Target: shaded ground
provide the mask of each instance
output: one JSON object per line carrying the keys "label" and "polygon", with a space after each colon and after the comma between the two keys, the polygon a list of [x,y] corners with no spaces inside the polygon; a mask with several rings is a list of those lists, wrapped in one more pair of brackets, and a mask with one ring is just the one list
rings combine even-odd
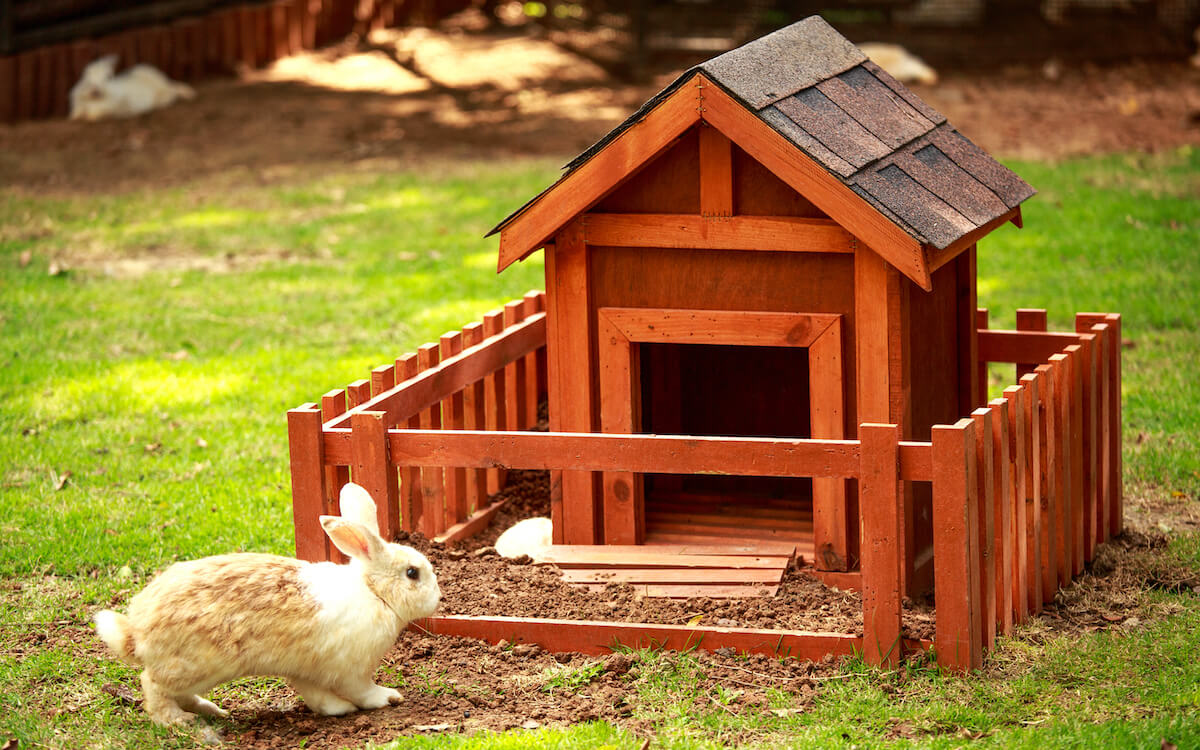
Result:
{"label": "shaded ground", "polygon": [[[678,70],[663,70],[648,85],[617,84],[602,68],[546,40],[515,31],[476,33],[412,29],[378,32],[365,41],[281,61],[268,70],[201,85],[197,100],[131,120],[83,123],[60,120],[0,126],[0,185],[31,192],[111,191],[177,184],[219,172],[244,181],[277,181],[294,175],[297,169],[356,166],[383,170],[438,159],[501,159],[547,155],[567,157],[581,151],[674,77]],[[1200,141],[1200,71],[1181,61],[1136,63],[1101,68],[1088,63],[1034,63],[989,69],[942,68],[940,84],[913,88],[985,149],[1002,157],[1055,158],[1111,150],[1160,150]]]}

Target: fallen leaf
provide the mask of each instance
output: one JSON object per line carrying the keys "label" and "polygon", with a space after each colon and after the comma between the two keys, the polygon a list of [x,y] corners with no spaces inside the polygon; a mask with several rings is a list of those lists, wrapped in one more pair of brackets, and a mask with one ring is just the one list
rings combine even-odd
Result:
{"label": "fallen leaf", "polygon": [[1187,494],[1183,492],[1179,491],[1172,491],[1171,493],[1172,497],[1177,498],[1186,498]]}
{"label": "fallen leaf", "polygon": [[780,717],[784,717],[796,714],[803,713],[805,709],[799,708],[787,708],[785,709],[771,709],[771,713]]}
{"label": "fallen leaf", "polygon": [[1106,621],[1112,623],[1120,622],[1126,618],[1122,615],[1114,614],[1107,614],[1107,613],[1100,616]]}
{"label": "fallen leaf", "polygon": [[539,728],[542,725],[537,720],[529,719],[521,725],[522,728],[531,730]]}
{"label": "fallen leaf", "polygon": [[128,686],[116,683],[106,683],[101,687],[101,691],[116,698],[120,701],[129,705],[138,705],[141,701],[132,692]]}
{"label": "fallen leaf", "polygon": [[419,725],[412,726],[415,731],[431,732],[438,732],[445,731],[451,728],[451,725],[447,723],[441,724]]}
{"label": "fallen leaf", "polygon": [[67,485],[68,481],[73,474],[69,469],[62,474],[60,476],[51,470],[51,475],[54,485],[55,491],[61,491]]}
{"label": "fallen leaf", "polygon": [[691,627],[697,626],[703,618],[703,613],[696,615],[692,617],[687,621],[687,625]]}

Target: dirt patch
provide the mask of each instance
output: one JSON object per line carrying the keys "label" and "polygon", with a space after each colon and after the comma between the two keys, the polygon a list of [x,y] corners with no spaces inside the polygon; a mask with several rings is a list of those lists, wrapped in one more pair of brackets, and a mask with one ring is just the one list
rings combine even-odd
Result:
{"label": "dirt patch", "polygon": [[[197,99],[135,119],[89,123],[55,120],[0,126],[0,186],[27,193],[113,192],[185,184],[216,175],[232,183],[278,183],[346,166],[381,172],[452,160],[503,160],[533,156],[571,157],[598,139],[695,59],[677,61],[677,67],[658,70],[645,85],[615,81],[602,68],[546,39],[518,30],[485,31],[409,29],[376,32],[367,40],[282,60],[268,70],[201,84]],[[1054,158],[1115,150],[1157,151],[1200,142],[1200,71],[1181,62],[1128,63],[1107,67],[1071,62],[1002,67],[942,67],[939,85],[912,87],[977,144],[1001,157]]]}

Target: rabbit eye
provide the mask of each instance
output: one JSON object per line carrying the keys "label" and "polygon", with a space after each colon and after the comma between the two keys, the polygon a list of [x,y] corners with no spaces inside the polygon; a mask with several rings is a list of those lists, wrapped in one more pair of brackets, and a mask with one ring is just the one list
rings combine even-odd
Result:
{"label": "rabbit eye", "polygon": [[418,580],[419,576],[419,570],[415,567],[409,567],[406,571],[406,575],[409,579],[414,580]]}

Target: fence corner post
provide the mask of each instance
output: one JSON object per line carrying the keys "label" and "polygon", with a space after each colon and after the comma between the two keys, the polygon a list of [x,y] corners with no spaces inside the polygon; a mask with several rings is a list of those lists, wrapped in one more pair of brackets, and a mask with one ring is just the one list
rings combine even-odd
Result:
{"label": "fence corner post", "polygon": [[325,499],[326,493],[321,412],[315,403],[306,403],[287,412],[288,436],[296,557],[307,561],[324,561],[330,559],[330,550],[327,539],[319,521],[319,516],[325,512]]}
{"label": "fence corner post", "polygon": [[903,536],[902,495],[900,491],[899,464],[900,429],[898,425],[865,423],[860,426],[860,471],[859,475],[861,536],[860,562],[863,598],[863,654],[868,664],[895,667],[903,657],[901,605],[903,562],[900,542]]}
{"label": "fence corner post", "polygon": [[932,428],[934,572],[936,617],[935,650],[939,664],[950,670],[963,672],[981,667],[983,654],[983,627],[978,540],[977,476],[975,422],[970,418],[963,418],[953,425],[936,425]]}

